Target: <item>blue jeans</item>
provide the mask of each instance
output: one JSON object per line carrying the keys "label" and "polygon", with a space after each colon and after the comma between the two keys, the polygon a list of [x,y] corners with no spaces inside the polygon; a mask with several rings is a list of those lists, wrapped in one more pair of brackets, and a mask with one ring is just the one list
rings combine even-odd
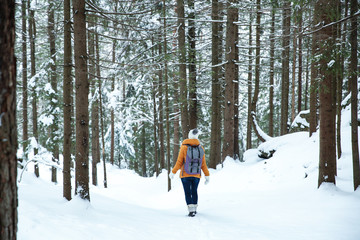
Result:
{"label": "blue jeans", "polygon": [[186,178],[181,178],[185,194],[185,197],[187,205],[192,204],[197,204],[198,200],[198,197],[197,190],[200,179],[195,177],[184,177]]}

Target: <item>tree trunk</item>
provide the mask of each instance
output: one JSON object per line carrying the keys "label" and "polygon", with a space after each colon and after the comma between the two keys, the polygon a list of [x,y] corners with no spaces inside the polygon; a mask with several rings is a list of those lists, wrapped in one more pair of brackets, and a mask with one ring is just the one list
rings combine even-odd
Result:
{"label": "tree trunk", "polygon": [[252,88],[253,82],[252,84],[253,73],[252,66],[253,62],[252,49],[252,10],[250,13],[249,36],[249,48],[248,53],[249,57],[248,74],[248,79],[247,83],[248,87],[248,102],[247,121],[247,140],[246,149],[251,149],[252,147],[252,118],[251,114],[252,108],[251,102],[252,104]]}
{"label": "tree trunk", "polygon": [[[98,33],[96,33],[95,38],[96,44],[95,42],[96,48],[96,68],[99,85],[99,109],[101,129],[102,150],[103,168],[104,178],[103,182],[104,184],[104,188],[107,188],[107,180],[106,163],[105,144],[104,127],[105,129],[104,120],[103,108],[102,95],[101,77],[100,68],[100,57],[99,42],[99,38]],[[99,160],[100,158],[100,152],[99,154]]]}
{"label": "tree trunk", "polygon": [[15,2],[12,0],[0,0],[0,63],[0,87],[1,91],[0,104],[1,118],[0,139],[7,139],[7,141],[0,141],[0,217],[0,240],[17,240],[17,207],[18,203],[17,184],[17,160],[16,156],[17,150],[17,135],[16,112],[16,67],[15,50],[14,46],[15,42]]}
{"label": "tree trunk", "polygon": [[[32,77],[33,79],[36,74],[36,69],[35,48],[35,43],[36,31],[34,15],[34,10],[30,10],[30,1],[28,1],[28,8],[29,14],[28,23],[30,46],[31,69],[31,79]],[[33,136],[38,144],[38,134],[37,113],[37,80],[36,78],[31,81],[34,81],[32,89],[32,118],[33,132]],[[34,165],[34,172],[36,177],[39,177],[39,169],[37,161]],[[35,157],[38,153],[38,148],[34,146],[34,155]]]}
{"label": "tree trunk", "polygon": [[[318,32],[314,32],[312,39],[311,54],[311,66],[310,87],[310,100],[309,98],[310,106],[309,128],[309,136],[313,136],[311,135],[316,132],[318,120],[317,117],[317,105],[318,85],[317,81],[318,75],[318,66],[316,60],[315,62],[315,57],[318,53],[318,44],[316,36],[317,36]],[[312,24],[314,29],[319,20],[318,17],[314,11],[313,16],[313,20]]]}
{"label": "tree trunk", "polygon": [[[221,64],[222,56],[222,40],[221,36],[220,27],[221,23],[217,22],[213,22],[212,25],[212,100],[211,123],[211,145],[210,152],[209,167],[215,169],[217,164],[221,162],[221,111],[221,104],[222,100],[221,91],[221,67],[217,65]],[[218,0],[212,0],[212,20],[217,21],[221,19],[221,15],[220,14],[221,8],[220,4]]]}
{"label": "tree trunk", "polygon": [[76,107],[76,153],[75,157],[76,161],[76,168],[75,181],[76,183],[75,194],[80,196],[80,198],[90,201],[89,182],[89,163],[88,159],[89,149],[89,115],[88,108],[89,100],[88,102],[89,85],[87,71],[87,65],[86,30],[85,0],[73,0],[74,22],[74,49],[75,57],[74,55],[75,63]]}
{"label": "tree trunk", "polygon": [[157,130],[157,119],[156,100],[156,84],[155,79],[154,77],[153,84],[152,94],[153,102],[153,123],[154,143],[154,156],[155,164],[154,162],[155,168],[156,176],[158,176],[160,172],[159,171],[159,166],[158,153],[158,149]]}
{"label": "tree trunk", "polygon": [[177,11],[178,21],[177,19],[178,27],[178,40],[179,62],[179,77],[180,91],[179,98],[181,113],[181,120],[182,134],[184,139],[187,138],[188,133],[190,129],[189,123],[188,104],[187,95],[188,93],[187,88],[186,65],[186,59],[185,36],[185,25],[184,0],[177,0]]}
{"label": "tree trunk", "polygon": [[236,77],[236,69],[235,64],[236,50],[235,52],[236,45],[236,41],[237,27],[234,23],[237,18],[238,11],[236,7],[231,4],[237,3],[235,0],[227,2],[227,12],[226,35],[226,49],[225,80],[226,84],[225,89],[225,98],[224,121],[224,135],[222,157],[223,161],[227,156],[234,158],[234,85],[233,81]]}
{"label": "tree trunk", "polygon": [[[98,185],[97,176],[97,163],[100,162],[100,158],[99,139],[99,125],[98,94],[96,94],[97,86],[97,79],[95,78],[96,74],[96,64],[95,45],[96,43],[94,33],[88,31],[88,41],[89,63],[89,80],[91,91],[91,97],[92,95],[91,104],[92,102],[91,109],[91,144],[92,166],[92,184],[96,186]],[[95,18],[89,17],[90,19],[88,26],[89,29],[94,30],[95,27],[93,22],[97,22]]]}
{"label": "tree trunk", "polygon": [[[359,158],[358,135],[358,124],[359,126],[358,117],[358,84],[357,79],[358,75],[358,71],[357,67],[358,63],[357,55],[358,47],[357,32],[358,26],[357,17],[353,17],[351,20],[350,43],[351,44],[350,77],[351,99],[351,137],[352,145],[353,165],[353,169],[354,191],[360,186],[360,167]],[[350,5],[351,3],[350,9],[351,15],[354,15],[358,10],[357,0],[351,0]]]}
{"label": "tree trunk", "polygon": [[147,176],[146,161],[146,135],[145,128],[145,124],[144,122],[142,127],[141,150],[141,161],[142,165],[141,170],[142,177],[146,177]]}
{"label": "tree trunk", "polygon": [[72,112],[72,106],[73,84],[72,75],[71,77],[72,69],[72,58],[71,35],[70,0],[64,0],[64,61],[63,84],[63,95],[64,127],[64,131],[63,154],[63,195],[67,200],[71,200],[71,152],[72,140],[71,142],[72,130],[71,124],[72,120],[71,118]]}
{"label": "tree trunk", "polygon": [[270,76],[269,85],[270,83],[269,90],[269,136],[274,136],[274,122],[273,124],[274,116],[274,71],[275,57],[274,59],[275,53],[275,7],[276,6],[272,5],[271,15],[271,19],[270,40]]}
{"label": "tree trunk", "polygon": [[[163,0],[163,15],[164,19],[163,26],[163,38],[164,44],[163,42],[164,50],[164,73],[165,93],[165,99],[166,119],[166,150],[167,156],[166,154],[167,164],[167,172],[170,173],[171,166],[170,161],[171,156],[170,155],[170,121],[169,98],[168,77],[168,65],[167,44],[167,31],[166,12],[166,2],[167,1]],[[168,175],[168,191],[172,190],[171,189],[171,180]]]}
{"label": "tree trunk", "polygon": [[[110,162],[113,166],[114,165],[114,161],[115,145],[115,121],[114,117],[115,117],[114,113],[114,109],[115,108],[111,107],[111,138],[110,157]],[[115,53],[116,42],[117,41],[113,40],[112,58],[112,62],[115,64],[115,59],[116,51]],[[115,89],[115,76],[112,77],[111,88],[112,93]],[[117,10],[118,9],[115,9],[115,13]]]}
{"label": "tree trunk", "polygon": [[302,28],[303,20],[303,6],[301,6],[298,13],[298,32],[300,33],[298,39],[298,92],[298,99],[297,113],[301,112],[302,110],[302,71],[303,67],[302,53],[302,34],[301,34],[303,30]]}
{"label": "tree trunk", "polygon": [[[297,33],[296,26],[294,26],[293,39],[293,50],[292,69],[292,83],[291,87],[292,91],[291,100],[291,122],[293,122],[295,118],[296,114],[295,99],[296,92],[295,88],[296,84],[295,85],[296,79],[295,81],[296,75],[296,59],[297,53],[296,55],[297,47],[297,40],[296,35]],[[296,16],[296,13],[295,14]]]}
{"label": "tree trunk", "polygon": [[281,135],[287,134],[288,130],[288,115],[289,93],[289,70],[290,48],[290,40],[291,8],[291,1],[285,0],[283,4],[283,13],[282,46],[282,74],[281,79],[282,79],[281,102],[281,127],[280,131]]}
{"label": "tree trunk", "polygon": [[[320,147],[319,151],[320,153],[318,187],[324,182],[327,182],[335,184],[336,166],[336,153],[335,130],[335,85],[335,66],[329,66],[329,59],[334,59],[336,31],[336,25],[324,28],[318,30],[318,34],[314,35],[315,39],[319,44],[319,69],[320,85],[319,89],[320,105]],[[326,25],[336,20],[337,6],[337,0],[320,0],[315,3],[315,15],[319,16],[321,23],[319,27]]]}
{"label": "tree trunk", "polygon": [[257,8],[256,13],[256,41],[255,60],[255,83],[254,94],[252,98],[251,107],[251,112],[254,112],[256,116],[257,108],[257,103],[259,94],[260,82],[260,31],[261,17],[260,4],[260,0],[257,0],[256,4]]}
{"label": "tree trunk", "polygon": [[[159,120],[158,122],[159,126],[158,131],[159,131],[160,151],[160,169],[165,169],[165,154],[164,135],[164,122],[163,99],[163,70],[159,69],[158,73],[159,81],[158,85],[159,113]],[[162,54],[162,46],[163,45],[159,44],[159,56],[163,55]],[[161,39],[161,34],[159,34],[159,39]]]}
{"label": "tree trunk", "polygon": [[[51,0],[49,0],[48,13],[48,34],[49,38],[50,56],[51,61],[50,64],[50,71],[51,69],[50,79],[51,85],[54,92],[50,96],[50,103],[52,114],[54,117],[53,124],[52,122],[50,130],[51,142],[51,148],[53,156],[52,160],[55,164],[59,164],[59,154],[58,139],[58,124],[59,124],[58,119],[58,113],[56,112],[57,106],[57,85],[56,60],[55,31],[54,2]],[[52,174],[51,181],[57,183],[57,168],[52,166]]]}
{"label": "tree trunk", "polygon": [[196,43],[196,34],[195,21],[191,19],[195,19],[195,11],[194,0],[188,0],[189,15],[188,16],[188,42],[189,46],[188,57],[189,84],[189,121],[190,129],[193,129],[197,127],[197,104],[198,106],[196,88],[197,90],[196,81]]}
{"label": "tree trunk", "polygon": [[26,23],[27,17],[26,13],[27,3],[26,5],[27,0],[22,0],[21,10],[22,12],[22,84],[23,112],[22,110],[23,116],[22,115],[23,119],[22,118],[23,126],[23,134],[22,138],[23,142],[22,141],[23,149],[23,160],[27,161],[27,157],[28,135],[28,105],[27,107],[28,101],[27,80],[27,34],[26,36],[27,28]]}
{"label": "tree trunk", "polygon": [[[239,68],[238,64],[239,60],[239,49],[236,47],[235,50],[235,56],[234,60],[235,64],[234,93],[234,159],[237,160],[242,160],[242,155],[240,154],[239,133]],[[235,47],[236,45],[237,46],[239,41],[238,27],[236,24],[235,43]],[[236,17],[234,21],[236,22],[240,21],[238,16],[239,14],[237,9],[236,16]]]}

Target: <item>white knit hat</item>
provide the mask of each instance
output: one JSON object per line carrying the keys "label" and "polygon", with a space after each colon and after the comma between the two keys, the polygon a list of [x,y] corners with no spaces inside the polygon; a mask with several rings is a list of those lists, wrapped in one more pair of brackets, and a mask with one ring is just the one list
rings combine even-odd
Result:
{"label": "white knit hat", "polygon": [[201,131],[199,131],[199,130],[195,128],[195,129],[190,130],[188,136],[189,139],[198,139],[199,134],[200,136]]}

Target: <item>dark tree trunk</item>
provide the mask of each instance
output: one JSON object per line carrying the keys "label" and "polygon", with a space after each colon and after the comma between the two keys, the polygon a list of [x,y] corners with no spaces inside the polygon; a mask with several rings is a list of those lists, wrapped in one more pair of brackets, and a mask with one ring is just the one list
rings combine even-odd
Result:
{"label": "dark tree trunk", "polygon": [[[357,17],[353,17],[351,20],[350,43],[351,44],[350,77],[351,99],[351,137],[352,145],[353,165],[353,169],[354,191],[360,186],[360,165],[359,158],[358,135],[358,124],[359,126],[358,117],[358,88],[357,84],[358,84],[357,80],[358,76],[358,68],[357,70],[358,62],[357,54],[358,48],[357,32],[358,26]],[[350,9],[351,15],[354,15],[358,10],[357,0],[351,0],[350,5],[351,3]]]}
{"label": "dark tree trunk", "polygon": [[[88,41],[89,63],[89,80],[91,91],[92,100],[91,101],[92,105],[91,106],[91,144],[92,166],[92,184],[96,186],[98,185],[97,174],[97,163],[100,162],[99,129],[99,122],[98,97],[96,93],[97,91],[97,79],[95,78],[96,74],[96,62],[95,47],[96,43],[95,38],[95,34],[89,31],[88,32]],[[94,26],[93,22],[97,22],[95,18],[91,18],[88,24],[88,28],[94,30]]]}
{"label": "dark tree trunk", "polygon": [[[212,100],[211,123],[211,144],[210,153],[209,168],[216,168],[216,165],[221,162],[221,119],[221,104],[222,100],[221,87],[221,66],[217,66],[222,62],[222,35],[220,29],[221,23],[217,22],[213,22],[212,25],[212,90]],[[212,20],[220,20],[221,18],[220,11],[221,13],[221,6],[218,0],[212,0]]]}
{"label": "dark tree trunk", "polygon": [[[314,36],[316,41],[319,43],[319,74],[320,84],[319,88],[320,108],[320,147],[319,151],[320,153],[318,187],[324,182],[335,183],[336,167],[336,156],[335,125],[335,94],[336,90],[335,86],[335,66],[329,66],[329,59],[334,59],[336,47],[335,46],[336,30],[336,25],[319,29],[317,34]],[[326,25],[336,20],[337,10],[337,0],[320,0],[315,3],[315,15],[319,16],[321,23],[319,26]]]}
{"label": "dark tree trunk", "polygon": [[302,34],[301,34],[303,30],[302,28],[303,22],[303,6],[301,6],[299,10],[297,18],[298,20],[298,32],[300,33],[298,39],[298,92],[297,90],[298,96],[298,102],[297,111],[298,113],[302,111],[302,72],[303,68],[302,49],[302,45],[303,47],[302,40]]}
{"label": "dark tree trunk", "polygon": [[[104,122],[104,118],[102,97],[102,88],[101,84],[100,59],[99,41],[99,37],[98,33],[95,34],[96,48],[96,69],[99,85],[98,83],[99,91],[99,113],[101,128],[102,151],[103,167],[104,178],[103,182],[104,184],[104,188],[107,188],[107,180],[106,163],[105,144],[104,128],[105,128]],[[100,158],[100,153],[99,155],[99,160]]]}
{"label": "dark tree trunk", "polygon": [[76,82],[75,80],[76,92],[76,153],[75,157],[76,161],[76,165],[75,184],[76,182],[75,194],[79,195],[82,199],[90,201],[89,182],[89,163],[88,159],[89,149],[89,114],[88,110],[89,100],[88,102],[89,85],[87,71],[86,24],[85,5],[85,0],[73,0],[74,24],[74,44],[75,74]]}
{"label": "dark tree trunk", "polygon": [[[235,50],[235,56],[234,61],[236,64],[235,63],[234,94],[234,159],[237,160],[242,160],[242,155],[240,154],[239,133],[239,73],[239,67],[237,64],[239,60],[239,49],[236,47]],[[236,24],[235,42],[235,46],[237,46],[237,45],[239,41],[238,26]],[[236,14],[236,19],[233,21],[237,22],[239,21],[238,14],[239,16],[238,10]]]}
{"label": "dark tree trunk", "polygon": [[0,139],[7,139],[7,141],[0,141],[0,217],[0,240],[17,240],[17,206],[18,202],[17,187],[17,161],[16,154],[18,145],[17,140],[16,107],[16,67],[15,50],[14,46],[15,42],[15,2],[12,0],[0,0],[0,76],[0,90],[1,88],[0,107],[1,124],[0,131]]}
{"label": "dark tree trunk", "polygon": [[[30,10],[30,1],[28,1],[28,8],[29,14],[28,23],[30,46],[31,71],[31,78],[35,77],[36,73],[36,68],[35,49],[36,27],[35,23],[34,10]],[[32,116],[33,134],[34,139],[35,137],[36,142],[38,142],[38,138],[37,109],[37,80],[36,78],[32,80],[36,83],[34,83],[32,89]],[[34,172],[36,177],[39,177],[39,169],[37,161],[34,165]],[[34,155],[35,157],[38,153],[38,148],[34,147]]]}
{"label": "dark tree trunk", "polygon": [[146,137],[145,126],[144,122],[142,127],[141,150],[141,173],[143,177],[145,177],[147,176],[146,159]]}
{"label": "dark tree trunk", "polygon": [[23,150],[24,154],[23,157],[26,162],[27,158],[27,154],[26,154],[28,143],[28,104],[27,75],[27,29],[26,23],[27,17],[26,13],[27,5],[27,0],[22,0],[21,10],[22,12],[22,82],[23,112],[22,110],[23,116],[22,115],[23,119],[22,118],[23,126],[23,134],[22,138],[23,142]]}
{"label": "dark tree trunk", "polygon": [[270,40],[270,72],[269,101],[269,136],[274,136],[274,121],[273,123],[274,117],[274,71],[275,57],[274,59],[275,53],[275,7],[273,4],[271,14],[271,19]]}
{"label": "dark tree trunk", "polygon": [[196,88],[197,90],[196,81],[196,34],[195,21],[191,19],[195,19],[195,11],[194,0],[188,0],[189,15],[188,16],[188,39],[189,47],[188,56],[189,84],[189,121],[190,129],[193,129],[197,127],[197,104],[198,106]]}
{"label": "dark tree trunk", "polygon": [[178,40],[179,62],[179,77],[180,91],[179,98],[181,113],[181,120],[182,134],[184,139],[187,138],[188,133],[190,129],[189,123],[188,104],[187,95],[188,93],[187,88],[186,65],[186,59],[185,36],[185,24],[184,1],[182,0],[177,0],[177,10],[176,8],[178,19],[177,21],[178,25]]}
{"label": "dark tree trunk", "polygon": [[253,73],[252,66],[253,62],[253,58],[252,53],[253,55],[252,42],[252,12],[250,12],[250,16],[249,35],[249,48],[248,53],[249,57],[248,74],[248,82],[247,80],[248,88],[248,97],[247,126],[247,140],[246,149],[251,149],[252,147],[252,117],[251,113],[252,109],[252,88],[253,82],[252,84]]}
{"label": "dark tree trunk", "polygon": [[[160,149],[160,169],[165,169],[165,154],[164,135],[164,117],[163,98],[163,72],[161,68],[158,72],[159,81],[158,84],[158,89],[159,109],[159,122],[158,120],[159,127],[158,129],[159,133]],[[159,54],[161,57],[162,53],[162,46],[163,45],[159,44]],[[161,34],[159,34],[159,39],[161,39]]]}
{"label": "dark tree trunk", "polygon": [[281,79],[282,77],[281,104],[281,126],[280,131],[281,135],[287,134],[288,130],[288,115],[289,93],[289,71],[290,49],[290,34],[291,12],[291,1],[285,0],[283,4],[283,9],[282,40],[282,74]]}
{"label": "dark tree trunk", "polygon": [[254,94],[252,98],[251,107],[251,112],[254,112],[256,116],[257,108],[257,103],[259,94],[260,82],[260,31],[261,17],[260,4],[260,0],[257,0],[256,3],[257,8],[256,13],[256,41],[255,60],[255,83]]}
{"label": "dark tree trunk", "polygon": [[73,84],[73,80],[71,75],[72,71],[72,57],[71,34],[70,0],[64,0],[64,61],[63,84],[63,97],[64,105],[63,103],[64,119],[64,131],[63,154],[63,195],[67,200],[71,200],[71,149],[72,143],[71,139],[72,135],[72,128],[71,124],[72,120],[72,106]]}
{"label": "dark tree trunk", "polygon": [[226,59],[225,70],[225,80],[226,84],[225,89],[225,98],[224,121],[224,135],[222,157],[223,161],[227,156],[234,158],[234,83],[233,81],[236,77],[236,69],[235,65],[236,51],[236,42],[237,26],[233,23],[236,21],[238,12],[237,8],[233,4],[237,1],[229,1],[227,4],[227,12],[226,35],[226,51],[225,55]]}
{"label": "dark tree trunk", "polygon": [[[51,85],[54,92],[50,96],[50,102],[52,113],[54,117],[53,123],[52,123],[50,131],[51,141],[51,148],[53,156],[52,160],[55,164],[59,164],[59,153],[58,140],[56,140],[58,137],[58,126],[59,122],[58,119],[58,115],[55,111],[57,107],[57,84],[56,61],[55,28],[54,4],[53,0],[49,0],[48,13],[48,34],[49,38],[50,56],[51,61],[50,66],[51,71],[50,78]],[[57,167],[52,167],[52,174],[51,181],[57,183]]]}

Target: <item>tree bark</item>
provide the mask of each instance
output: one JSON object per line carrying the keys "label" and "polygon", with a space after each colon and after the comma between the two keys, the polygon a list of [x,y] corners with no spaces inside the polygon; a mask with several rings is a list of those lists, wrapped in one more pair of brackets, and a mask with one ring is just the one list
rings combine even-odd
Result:
{"label": "tree bark", "polygon": [[72,67],[72,57],[71,34],[70,0],[64,0],[64,61],[63,84],[63,95],[64,129],[63,154],[63,195],[67,200],[71,200],[71,149],[72,143],[71,139],[72,135],[72,128],[71,124],[72,120],[72,100],[73,90]]}
{"label": "tree bark", "polygon": [[196,76],[196,34],[195,21],[191,19],[195,19],[195,11],[194,0],[188,0],[189,15],[188,16],[188,42],[189,46],[188,55],[188,59],[189,81],[189,121],[190,129],[197,128],[197,110],[198,106],[196,89],[197,91]]}
{"label": "tree bark", "polygon": [[187,97],[188,93],[187,88],[186,65],[186,59],[185,36],[185,25],[184,0],[177,0],[177,11],[178,21],[177,19],[178,27],[178,37],[179,71],[179,77],[180,91],[179,98],[181,113],[181,120],[182,134],[184,139],[187,138],[188,133],[190,129],[189,122],[188,103]]}
{"label": "tree bark", "polygon": [[298,95],[298,99],[297,113],[300,113],[302,110],[302,72],[303,68],[302,49],[302,45],[303,47],[302,40],[302,34],[301,34],[303,30],[302,28],[303,22],[303,7],[302,4],[299,10],[297,18],[298,20],[298,32],[300,33],[298,39],[298,92],[297,90]]}
{"label": "tree bark", "polygon": [[[53,0],[49,0],[48,13],[48,30],[50,53],[50,60],[51,58],[50,68],[51,72],[50,77],[51,86],[54,92],[50,96],[50,101],[51,111],[54,118],[52,125],[51,123],[50,131],[51,141],[51,147],[50,145],[52,151],[53,157],[52,161],[57,164],[59,163],[59,157],[58,136],[58,113],[56,112],[57,106],[57,89],[56,56],[56,47],[55,40],[56,42],[55,33],[55,21],[54,4]],[[57,183],[57,168],[52,166],[52,174],[51,181]]]}
{"label": "tree bark", "polygon": [[23,124],[23,134],[22,138],[23,152],[23,160],[27,161],[27,157],[28,135],[28,92],[27,87],[28,83],[27,74],[27,28],[26,23],[27,17],[26,13],[27,5],[27,0],[22,0],[21,10],[22,14],[22,84],[23,112],[22,110],[23,118],[22,120]]}
{"label": "tree bark", "polygon": [[[99,37],[98,33],[95,34],[96,56],[96,68],[98,80],[99,84],[98,83],[99,91],[99,113],[101,128],[102,151],[103,166],[104,180],[103,179],[104,188],[107,188],[107,178],[106,163],[105,144],[104,127],[105,129],[104,120],[103,108],[102,95],[101,77],[100,66],[100,56],[99,41]],[[100,153],[99,155],[99,160],[100,158]]]}
{"label": "tree bark", "polygon": [[[316,61],[315,60],[315,56],[317,55],[318,51],[318,47],[317,36],[318,32],[315,32],[312,37],[311,55],[311,65],[310,86],[310,100],[309,98],[310,106],[309,128],[309,136],[313,136],[311,135],[316,132],[318,120],[317,115],[318,97],[317,99],[318,91],[318,85],[317,81],[318,75],[318,66]],[[313,16],[313,27],[314,29],[319,20],[318,17],[314,11]]]}
{"label": "tree bark", "polygon": [[[329,59],[335,59],[335,53],[336,24],[335,26],[327,27],[320,29],[316,35],[314,36],[316,41],[319,42],[319,69],[320,85],[319,89],[320,107],[320,147],[318,188],[323,182],[327,182],[335,184],[336,166],[335,118],[335,94],[336,90],[335,86],[335,66],[329,65]],[[320,0],[315,3],[315,11],[314,15],[318,15],[321,22],[319,27],[326,25],[337,20],[336,18],[337,12],[337,0]]]}
{"label": "tree bark", "polygon": [[215,20],[212,24],[212,91],[211,132],[211,145],[210,152],[209,167],[215,169],[217,164],[221,163],[221,118],[222,120],[221,111],[221,104],[222,100],[221,87],[221,66],[217,66],[221,63],[222,57],[222,35],[220,29],[221,23],[215,21],[221,20],[221,6],[218,0],[212,0],[212,20]]}
{"label": "tree bark", "polygon": [[[236,24],[235,43],[235,47],[236,45],[235,52],[235,56],[234,60],[235,64],[234,93],[234,159],[237,160],[242,160],[242,155],[240,154],[239,133],[239,68],[238,64],[239,60],[239,50],[237,46],[239,41],[238,27]],[[237,8],[236,17],[234,20],[236,22],[240,21],[239,20],[239,15],[238,10]]]}
{"label": "tree bark", "polygon": [[234,23],[237,18],[238,9],[232,4],[236,3],[236,0],[227,2],[227,12],[226,35],[226,51],[225,55],[226,59],[225,70],[225,80],[226,84],[225,89],[225,98],[224,121],[224,137],[223,144],[222,157],[223,161],[227,156],[234,158],[234,84],[233,82],[236,77],[236,71],[235,62],[236,50],[235,52],[236,45],[236,41],[237,27]]}
{"label": "tree bark", "polygon": [[269,90],[269,134],[270,136],[274,136],[274,122],[273,124],[274,116],[274,78],[275,50],[275,7],[273,2],[271,13],[271,19],[270,40],[270,76],[269,85],[270,83]]}
{"label": "tree bark", "polygon": [[1,91],[0,96],[0,184],[0,240],[17,240],[17,205],[18,201],[17,186],[17,160],[16,156],[18,144],[17,139],[16,108],[16,77],[15,40],[15,1],[11,0],[0,0],[0,63],[0,87]]}
{"label": "tree bark", "polygon": [[257,108],[257,103],[259,94],[260,82],[260,35],[261,19],[260,4],[260,0],[257,0],[256,3],[257,10],[256,11],[256,41],[255,60],[255,81],[254,94],[252,98],[251,107],[251,116],[253,111],[254,112],[256,116]]}
{"label": "tree bark", "polygon": [[[30,45],[31,73],[31,78],[33,82],[32,86],[32,118],[33,132],[33,136],[38,144],[38,139],[37,108],[37,80],[35,76],[36,74],[36,69],[35,48],[35,44],[36,30],[35,19],[34,14],[35,16],[34,10],[30,10],[30,1],[28,1],[28,9],[29,13],[28,24]],[[37,178],[40,175],[37,161],[34,165],[34,173]],[[34,155],[35,157],[38,153],[38,148],[34,146]]]}
{"label": "tree bark", "polygon": [[252,118],[251,114],[252,108],[252,97],[253,73],[252,66],[253,62],[253,58],[252,53],[253,55],[252,42],[252,12],[250,12],[249,36],[249,48],[248,53],[249,57],[248,70],[248,79],[247,83],[248,87],[247,89],[248,95],[247,124],[247,140],[246,149],[251,149],[252,147]]}
{"label": "tree bark", "polygon": [[89,114],[88,110],[89,100],[88,102],[89,85],[87,71],[87,59],[86,36],[86,25],[85,4],[85,0],[73,0],[74,22],[74,47],[75,71],[76,103],[76,153],[75,157],[76,161],[76,168],[75,181],[76,183],[75,194],[80,196],[80,198],[90,201],[89,182],[89,163],[88,159],[89,149]]}
{"label": "tree bark", "polygon": [[[91,91],[91,97],[92,95],[91,104],[92,102],[91,109],[91,144],[92,166],[92,184],[96,186],[98,185],[97,174],[97,165],[100,161],[99,127],[99,123],[98,94],[96,94],[97,90],[97,79],[93,76],[96,76],[96,63],[95,46],[97,42],[95,41],[95,37],[93,32],[88,31],[88,35],[89,69],[89,80]],[[89,19],[88,28],[94,30],[95,27],[93,22],[97,22],[95,18],[91,18],[93,19]]]}
{"label": "tree bark", "polygon": [[[357,82],[358,75],[358,71],[357,67],[358,63],[357,53],[358,49],[357,31],[358,27],[357,17],[353,17],[351,21],[350,39],[351,49],[350,72],[351,103],[351,136],[352,146],[353,166],[353,170],[354,190],[358,189],[360,185],[360,165],[359,158],[358,135],[358,124],[359,126],[358,117],[358,80]],[[357,0],[351,0],[350,5],[351,3],[350,9],[351,15],[354,15],[358,10]]]}
{"label": "tree bark", "polygon": [[281,79],[282,79],[281,102],[281,127],[280,131],[281,135],[287,134],[288,130],[288,115],[289,93],[289,70],[290,48],[290,35],[291,13],[291,2],[287,0],[284,0],[283,7],[283,23],[282,36],[283,40],[282,41],[282,74]]}

